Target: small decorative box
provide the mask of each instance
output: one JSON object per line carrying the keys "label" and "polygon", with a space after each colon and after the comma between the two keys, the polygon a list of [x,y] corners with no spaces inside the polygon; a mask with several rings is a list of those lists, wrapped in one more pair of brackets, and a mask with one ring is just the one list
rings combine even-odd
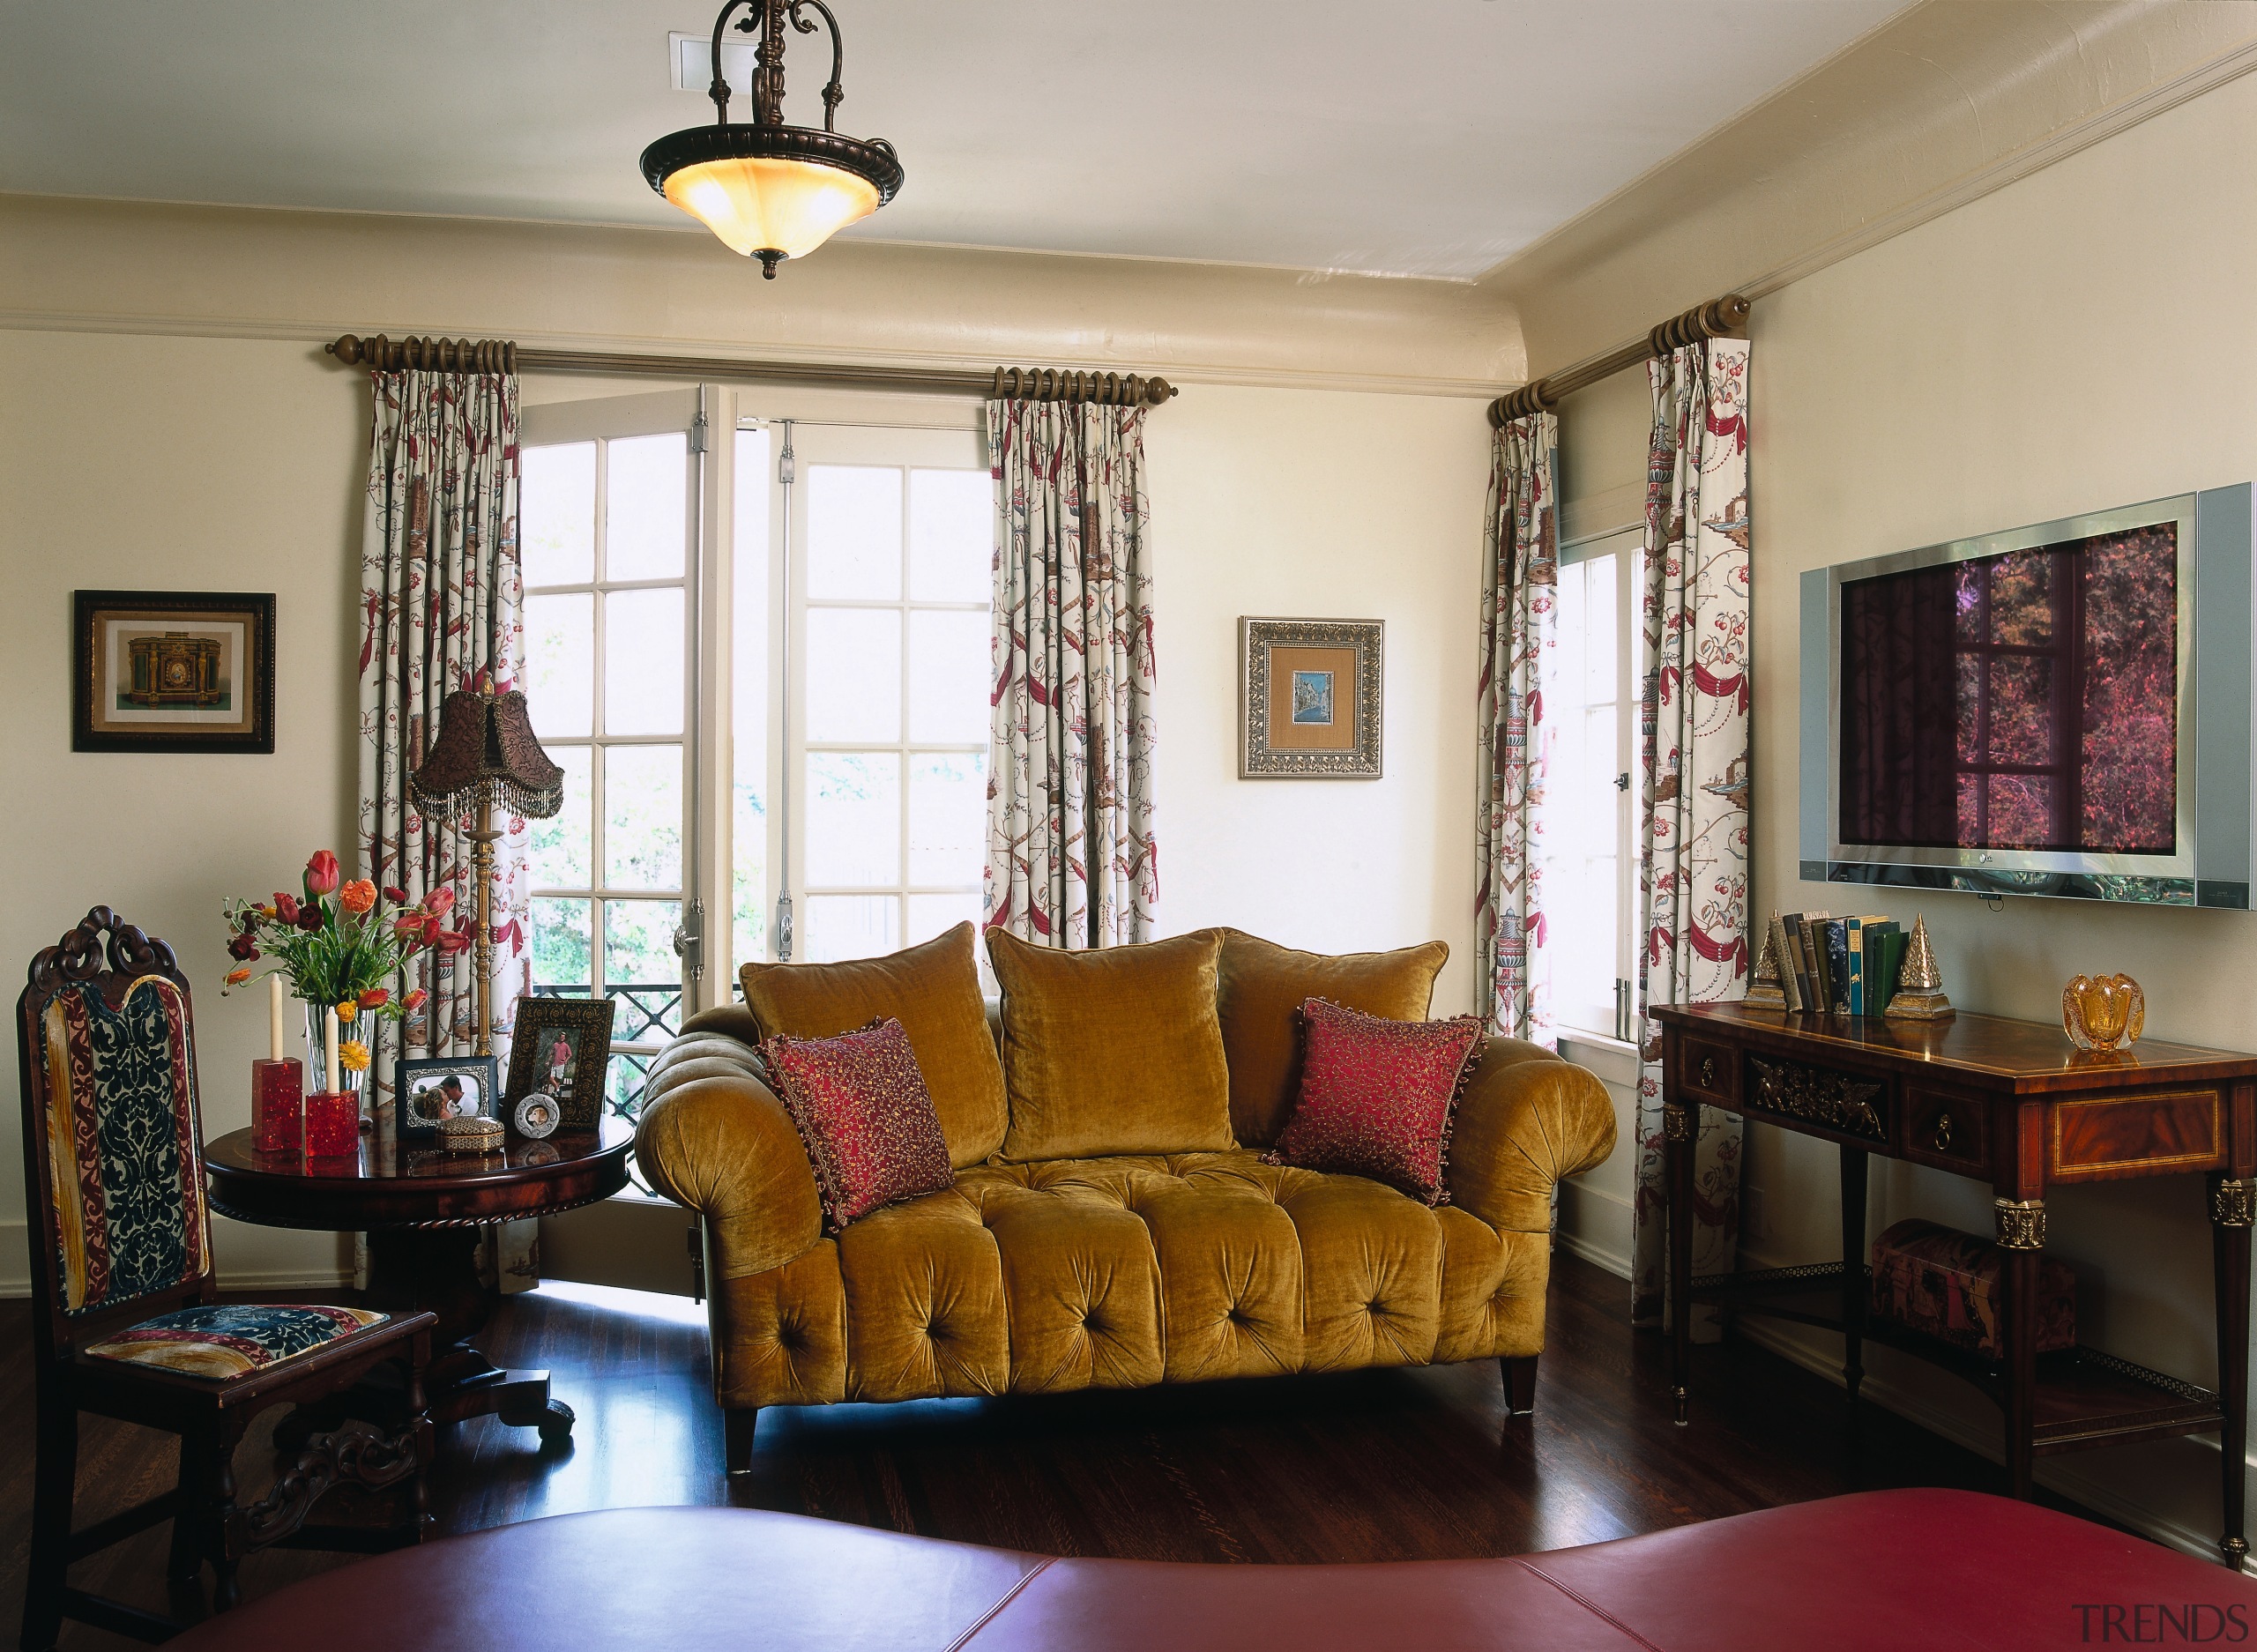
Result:
{"label": "small decorative box", "polygon": [[504,1129],[500,1120],[483,1117],[443,1119],[437,1127],[444,1150],[453,1153],[485,1153],[501,1151],[504,1138]]}
{"label": "small decorative box", "polygon": [[[1875,1314],[1993,1359],[2004,1357],[2000,1322],[2006,1252],[1977,1236],[1923,1219],[1911,1218],[1894,1224],[1876,1239],[1873,1246],[1872,1307]],[[2041,1261],[2036,1315],[2037,1350],[2044,1353],[2075,1346],[2075,1275],[2063,1263]]]}

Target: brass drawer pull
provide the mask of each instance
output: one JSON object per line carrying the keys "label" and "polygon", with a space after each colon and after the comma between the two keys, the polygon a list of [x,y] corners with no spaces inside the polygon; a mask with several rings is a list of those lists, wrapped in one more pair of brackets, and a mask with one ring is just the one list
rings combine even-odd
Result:
{"label": "brass drawer pull", "polygon": [[1703,1056],[1701,1066],[1699,1082],[1702,1087],[1713,1089],[1715,1083],[1715,1073],[1716,1064],[1714,1056]]}
{"label": "brass drawer pull", "polygon": [[1932,1146],[1936,1152],[1949,1152],[1953,1138],[1953,1129],[1951,1117],[1948,1111],[1938,1115],[1932,1136]]}

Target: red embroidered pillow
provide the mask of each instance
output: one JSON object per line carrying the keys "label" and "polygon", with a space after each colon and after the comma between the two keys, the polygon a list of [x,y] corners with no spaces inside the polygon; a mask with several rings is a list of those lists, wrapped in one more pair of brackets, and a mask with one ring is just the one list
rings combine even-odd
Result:
{"label": "red embroidered pillow", "polygon": [[814,1170],[828,1232],[835,1234],[862,1216],[890,1203],[951,1187],[954,1178],[945,1137],[906,1033],[898,1021],[889,1017],[850,1033],[818,1039],[773,1037],[762,1047],[773,1084],[803,1142]]}
{"label": "red embroidered pillow", "polygon": [[1486,1041],[1482,1022],[1473,1016],[1429,1022],[1391,1022],[1312,997],[1299,1008],[1304,1043],[1303,1072],[1295,1111],[1264,1162],[1318,1171],[1363,1175],[1391,1186],[1431,1206],[1446,1203],[1447,1147],[1455,1105]]}

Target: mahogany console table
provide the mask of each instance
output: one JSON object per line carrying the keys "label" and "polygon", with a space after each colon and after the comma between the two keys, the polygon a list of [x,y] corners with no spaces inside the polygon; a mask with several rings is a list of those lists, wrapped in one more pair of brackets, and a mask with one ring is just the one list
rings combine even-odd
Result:
{"label": "mahogany console table", "polygon": [[[1841,1331],[1845,1340],[1844,1379],[1853,1404],[1862,1375],[1863,1339],[1918,1355],[1974,1382],[2002,1407],[2011,1490],[2028,1498],[2034,1456],[2182,1433],[2217,1432],[2223,1445],[2223,1558],[2237,1568],[2247,1552],[2244,1514],[2252,1221],[2257,1215],[2257,1056],[2149,1040],[2108,1054],[2079,1052],[2056,1025],[1963,1013],[1944,1023],[1905,1023],[1754,1008],[1737,1003],[1657,1008],[1664,1031],[1664,1122],[1671,1300],[1770,1314]],[[2209,1181],[2220,1383],[2216,1393],[2087,1347],[2040,1356],[2035,1351],[2034,1309],[2049,1190],[2092,1181],[2201,1173]],[[1997,1242],[2007,1253],[2002,1317],[2005,1358],[1995,1362],[1870,1314],[1865,1233],[1867,1157],[1877,1153],[1991,1183]],[[1840,1145],[1843,1263],[1693,1278],[1690,1272],[1694,1137],[1702,1105]],[[1691,1315],[1672,1312],[1672,1383],[1677,1422],[1687,1423]]]}

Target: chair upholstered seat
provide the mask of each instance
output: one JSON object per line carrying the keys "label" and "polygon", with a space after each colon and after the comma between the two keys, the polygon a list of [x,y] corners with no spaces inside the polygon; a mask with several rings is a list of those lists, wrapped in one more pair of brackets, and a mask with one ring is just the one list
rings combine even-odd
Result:
{"label": "chair upholstered seat", "polygon": [[163,1314],[112,1334],[82,1351],[90,1357],[153,1367],[195,1377],[223,1381],[299,1358],[386,1321],[391,1316],[373,1311],[323,1305],[212,1305],[195,1306]]}

